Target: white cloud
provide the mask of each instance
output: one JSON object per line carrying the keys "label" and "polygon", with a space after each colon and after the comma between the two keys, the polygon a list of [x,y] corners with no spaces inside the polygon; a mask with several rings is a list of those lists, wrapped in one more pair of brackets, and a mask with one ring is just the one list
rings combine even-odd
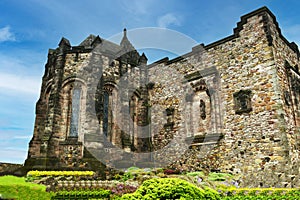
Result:
{"label": "white cloud", "polygon": [[181,24],[180,18],[177,16],[176,16],[172,13],[168,13],[158,18],[158,26],[163,28],[167,28],[169,25],[173,25],[180,26]]}
{"label": "white cloud", "polygon": [[20,58],[9,56],[4,55],[0,53],[0,95],[7,94],[15,96],[20,93],[36,97],[39,93],[39,89],[41,85],[41,65],[38,60],[31,60],[26,62],[26,58],[33,58],[39,56],[39,54],[33,53],[23,52],[24,58],[22,61]]}
{"label": "white cloud", "polygon": [[39,92],[40,83],[39,78],[26,76],[26,77],[20,75],[5,73],[1,73],[0,76],[0,83],[1,93],[6,91],[15,92],[19,92],[33,94],[38,94]]}
{"label": "white cloud", "polygon": [[27,156],[27,152],[26,149],[1,149],[0,152],[0,161],[6,163],[12,163],[23,164]]}
{"label": "white cloud", "polygon": [[3,28],[0,28],[0,42],[11,41],[15,41],[15,37],[13,33],[10,31],[10,27],[8,26],[7,26]]}
{"label": "white cloud", "polygon": [[[169,52],[178,56],[186,53],[191,51],[194,46],[198,44],[198,42],[194,40],[190,37],[184,34],[177,31],[165,28],[151,27],[145,27],[143,28],[133,29],[127,30],[130,37],[129,38],[132,43],[134,47],[142,53],[145,49],[149,49]],[[107,39],[109,40],[118,43],[121,39],[123,37],[123,33],[119,33]],[[165,57],[165,55],[161,53],[161,58]],[[148,57],[150,63],[152,59]]]}
{"label": "white cloud", "polygon": [[13,139],[24,140],[30,140],[32,137],[32,135],[17,135],[13,137]]}

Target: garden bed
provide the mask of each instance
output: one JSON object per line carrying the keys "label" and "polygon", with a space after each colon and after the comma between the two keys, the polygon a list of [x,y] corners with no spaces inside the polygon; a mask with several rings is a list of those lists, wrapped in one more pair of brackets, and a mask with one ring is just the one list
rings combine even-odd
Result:
{"label": "garden bed", "polygon": [[181,198],[186,199],[218,199],[233,200],[237,199],[241,200],[246,199],[264,200],[271,199],[300,199],[300,188],[239,188],[239,179],[231,174],[211,172],[213,173],[201,172],[182,172],[170,169],[149,169],[151,168],[141,169],[136,167],[132,167],[122,172],[116,173],[107,180],[102,180],[90,171],[29,171],[26,177],[4,176],[0,177],[0,193],[4,199],[17,199],[28,200],[37,199],[41,200],[60,199],[153,199],[177,199]]}

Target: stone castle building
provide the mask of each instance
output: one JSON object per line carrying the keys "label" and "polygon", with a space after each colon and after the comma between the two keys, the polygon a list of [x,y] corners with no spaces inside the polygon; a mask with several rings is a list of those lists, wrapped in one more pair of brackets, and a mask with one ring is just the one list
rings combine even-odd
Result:
{"label": "stone castle building", "polygon": [[171,60],[165,58],[151,64],[147,64],[147,57],[138,53],[128,39],[125,29],[120,46],[92,34],[77,46],[71,46],[70,42],[64,38],[60,41],[58,48],[49,50],[40,96],[36,106],[36,117],[33,137],[29,145],[28,157],[24,166],[33,169],[92,169],[100,172],[104,170],[104,165],[120,168],[124,168],[132,166],[151,167],[164,164],[171,168],[187,170],[214,170],[241,175],[241,185],[261,187],[292,187],[299,186],[300,110],[300,90],[299,51],[296,44],[287,40],[282,34],[275,17],[268,8],[263,7],[241,17],[232,35],[208,45],[201,44],[192,48],[191,52]]}

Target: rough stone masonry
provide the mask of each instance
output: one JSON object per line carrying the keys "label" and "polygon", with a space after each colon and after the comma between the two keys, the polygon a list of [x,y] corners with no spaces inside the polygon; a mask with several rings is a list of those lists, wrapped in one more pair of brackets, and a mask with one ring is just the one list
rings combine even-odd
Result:
{"label": "rough stone masonry", "polygon": [[67,39],[62,38],[57,49],[49,49],[48,57],[43,78],[40,97],[36,105],[36,117],[33,137],[29,145],[28,157],[24,164],[27,169],[61,170],[75,169],[84,170],[88,169],[103,173],[107,166],[123,168],[132,166],[151,167],[164,163],[170,168],[190,171],[201,170],[228,172],[240,176],[241,186],[254,187],[299,187],[300,109],[300,90],[299,51],[296,44],[287,40],[282,34],[275,17],[268,8],[263,7],[241,17],[232,35],[208,45],[201,44],[193,47],[191,52],[171,60],[165,58],[148,65],[145,54],[140,55],[127,38],[126,29],[120,46],[92,34],[77,46],[72,46]]}

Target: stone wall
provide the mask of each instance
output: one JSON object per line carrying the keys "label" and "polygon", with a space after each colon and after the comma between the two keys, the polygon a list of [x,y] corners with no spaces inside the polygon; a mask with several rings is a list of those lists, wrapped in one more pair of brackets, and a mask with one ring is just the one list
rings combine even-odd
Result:
{"label": "stone wall", "polygon": [[24,175],[22,169],[23,165],[19,164],[4,163],[0,163],[0,176],[9,175],[23,176]]}

